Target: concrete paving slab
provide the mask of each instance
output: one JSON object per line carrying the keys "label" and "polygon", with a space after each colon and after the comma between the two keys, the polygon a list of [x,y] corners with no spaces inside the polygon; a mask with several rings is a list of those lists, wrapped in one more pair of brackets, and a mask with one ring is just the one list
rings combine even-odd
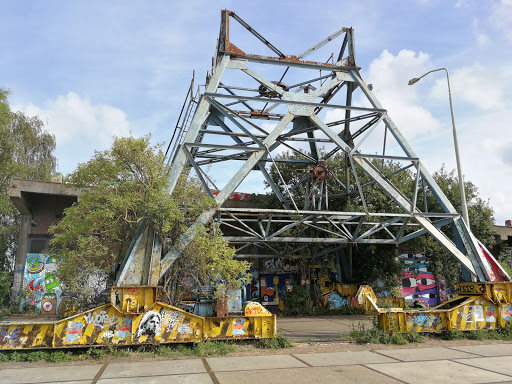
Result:
{"label": "concrete paving slab", "polygon": [[436,360],[466,358],[476,357],[475,355],[468,353],[447,348],[440,347],[438,348],[426,348],[404,349],[399,349],[377,350],[378,353],[403,361],[415,361]]}
{"label": "concrete paving slab", "polygon": [[215,374],[220,384],[259,384],[263,383],[282,384],[309,384],[319,382],[333,384],[347,383],[360,384],[372,384],[376,383],[383,384],[395,384],[400,382],[362,366],[351,366],[320,368],[286,369],[270,370],[265,369],[239,372],[223,372]]}
{"label": "concrete paving slab", "polygon": [[297,354],[293,354],[298,358],[316,367],[325,366],[334,366],[360,364],[385,363],[397,362],[394,359],[380,355],[379,354],[367,351],[358,351],[356,352],[343,352],[321,353]]}
{"label": "concrete paving slab", "polygon": [[0,372],[0,383],[2,384],[6,383],[10,384],[27,383],[33,384],[38,383],[66,382],[77,383],[85,381],[90,383],[103,365],[81,365],[46,367],[30,368],[22,367],[24,368],[1,369]]}
{"label": "concrete paving slab", "polygon": [[206,371],[205,367],[200,359],[188,359],[186,360],[167,360],[153,361],[137,362],[115,363],[110,363],[101,376],[101,379],[112,378],[143,377],[165,375],[171,375],[197,373],[205,373]]}
{"label": "concrete paving slab", "polygon": [[200,373],[198,374],[193,374],[157,376],[153,376],[141,378],[140,377],[124,378],[105,379],[101,379],[96,383],[99,384],[165,384],[173,383],[180,384],[214,384],[210,377],[208,373]]}
{"label": "concrete paving slab", "polygon": [[444,383],[458,384],[471,383],[505,382],[511,380],[511,377],[496,373],[446,360],[440,360],[436,361],[410,362],[383,364],[369,364],[368,367],[402,381],[409,383],[419,384]]}
{"label": "concrete paving slab", "polygon": [[460,363],[470,365],[479,368],[485,369],[499,373],[508,375],[512,377],[512,356],[501,356],[497,357],[485,357],[469,359],[453,360]]}
{"label": "concrete paving slab", "polygon": [[494,344],[490,345],[483,345],[461,346],[457,346],[451,347],[449,348],[465,352],[483,356],[503,356],[512,355],[512,344]]}
{"label": "concrete paving slab", "polygon": [[254,356],[232,357],[207,358],[207,361],[213,372],[233,371],[254,370],[255,368],[265,370],[284,368],[295,368],[308,367],[306,365],[289,355],[270,355],[266,356]]}
{"label": "concrete paving slab", "polygon": [[278,333],[286,337],[305,338],[329,338],[338,337],[342,334],[348,333],[358,328],[363,324],[366,330],[372,328],[372,316],[364,315],[349,315],[345,316],[313,317],[291,317],[279,318],[277,323]]}

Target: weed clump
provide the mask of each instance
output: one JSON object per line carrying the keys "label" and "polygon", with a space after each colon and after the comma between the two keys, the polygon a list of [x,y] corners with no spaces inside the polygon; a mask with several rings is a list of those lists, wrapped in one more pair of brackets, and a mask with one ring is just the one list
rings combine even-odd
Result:
{"label": "weed clump", "polygon": [[404,345],[410,343],[420,343],[425,341],[425,337],[418,332],[416,328],[411,329],[408,333],[386,333],[378,327],[378,324],[374,321],[373,328],[366,330],[364,324],[359,323],[358,329],[354,329],[349,336],[356,340],[357,343],[362,344],[387,344]]}
{"label": "weed clump", "polygon": [[274,338],[266,339],[260,339],[256,341],[255,345],[257,348],[268,349],[278,349],[289,348],[293,346],[293,344],[285,337],[281,335],[279,335]]}

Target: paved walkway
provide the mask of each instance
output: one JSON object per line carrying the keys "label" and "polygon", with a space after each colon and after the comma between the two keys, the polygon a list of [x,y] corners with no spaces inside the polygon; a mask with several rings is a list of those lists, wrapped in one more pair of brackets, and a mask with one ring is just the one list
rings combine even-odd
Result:
{"label": "paved walkway", "polygon": [[259,384],[263,383],[280,384],[291,383],[296,384],[327,383],[331,384],[344,383],[488,383],[512,383],[512,344],[494,344],[451,347],[392,349],[369,351],[291,354],[284,351],[279,355],[205,358],[201,359],[173,360],[82,365],[57,365],[50,367],[26,368],[9,368],[0,370],[0,383],[22,384],[51,383],[70,384],[74,383],[111,384],[123,383],[152,384],[168,383],[187,384]]}
{"label": "paved walkway", "polygon": [[338,338],[343,334],[347,334],[354,330],[359,330],[363,328],[367,330],[373,328],[374,315],[359,315],[331,316],[305,317],[278,317],[277,322],[278,334],[294,340],[309,339],[319,339]]}

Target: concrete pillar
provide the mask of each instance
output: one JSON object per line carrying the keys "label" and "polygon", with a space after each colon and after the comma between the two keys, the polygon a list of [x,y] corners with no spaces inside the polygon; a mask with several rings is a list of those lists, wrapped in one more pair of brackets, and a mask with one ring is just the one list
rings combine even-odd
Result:
{"label": "concrete pillar", "polygon": [[20,296],[22,291],[24,278],[24,272],[26,264],[26,260],[28,251],[29,235],[31,233],[32,219],[32,215],[23,215],[21,221],[19,240],[15,263],[13,287],[12,291],[11,302],[14,305],[18,305],[20,301]]}

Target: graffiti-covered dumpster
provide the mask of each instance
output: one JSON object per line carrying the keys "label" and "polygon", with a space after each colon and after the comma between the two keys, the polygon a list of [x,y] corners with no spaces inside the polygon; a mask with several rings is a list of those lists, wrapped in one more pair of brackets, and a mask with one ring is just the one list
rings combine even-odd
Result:
{"label": "graffiti-covered dumpster", "polygon": [[199,342],[209,340],[224,340],[270,338],[276,336],[276,317],[258,303],[250,302],[245,304],[243,316],[229,317],[204,317],[193,315],[173,306],[157,301],[159,287],[145,286],[111,287],[111,302],[96,308],[64,319],[39,321],[29,320],[11,321],[7,320],[0,322],[0,349],[25,349],[74,347],[112,345],[162,344],[186,342]]}
{"label": "graffiti-covered dumpster", "polygon": [[404,310],[400,308],[379,308],[371,287],[361,286],[359,293],[359,298],[364,300],[364,304],[367,312],[376,314],[378,319],[379,327],[386,332],[407,332],[413,329],[419,332],[435,332],[457,330],[462,331],[503,329],[512,324],[512,282],[494,282],[492,283],[463,283],[457,284],[457,297],[438,306],[425,310]]}

